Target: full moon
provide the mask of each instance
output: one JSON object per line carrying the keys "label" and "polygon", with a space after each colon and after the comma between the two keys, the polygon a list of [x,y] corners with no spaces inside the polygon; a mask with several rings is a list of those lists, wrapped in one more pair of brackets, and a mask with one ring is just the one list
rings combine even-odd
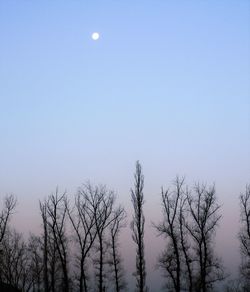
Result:
{"label": "full moon", "polygon": [[94,40],[98,40],[100,36],[98,32],[94,32],[93,34],[92,32],[92,39]]}

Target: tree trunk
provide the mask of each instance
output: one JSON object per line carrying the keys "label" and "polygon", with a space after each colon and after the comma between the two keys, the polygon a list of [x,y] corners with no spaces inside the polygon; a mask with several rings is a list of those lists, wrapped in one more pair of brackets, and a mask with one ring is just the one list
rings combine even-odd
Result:
{"label": "tree trunk", "polygon": [[103,247],[102,236],[99,237],[100,247],[100,253],[99,262],[100,260],[99,267],[99,292],[103,292]]}

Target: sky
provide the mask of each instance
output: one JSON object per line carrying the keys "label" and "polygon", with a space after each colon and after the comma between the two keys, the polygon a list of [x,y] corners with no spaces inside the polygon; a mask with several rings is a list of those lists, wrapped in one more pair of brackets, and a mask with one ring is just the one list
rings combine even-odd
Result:
{"label": "sky", "polygon": [[[78,186],[89,179],[92,183],[103,183],[117,192],[118,201],[124,204],[130,214],[131,209],[130,192],[136,160],[141,162],[145,177],[146,253],[151,273],[149,280],[152,286],[156,285],[155,261],[159,250],[153,248],[159,244],[151,223],[160,219],[160,188],[169,186],[176,175],[186,176],[187,183],[191,185],[198,181],[215,184],[223,216],[217,235],[217,247],[229,271],[235,273],[239,262],[237,235],[239,224],[239,195],[250,180],[250,2],[246,0],[176,1],[150,0],[61,1],[0,0],[0,196],[13,192],[18,198],[18,207],[13,220],[20,231],[39,230],[40,225],[38,202],[58,187],[73,196]],[[124,253],[134,254],[130,232],[128,228],[124,236],[128,240]],[[100,38],[96,42],[91,39],[92,32],[99,32]]]}

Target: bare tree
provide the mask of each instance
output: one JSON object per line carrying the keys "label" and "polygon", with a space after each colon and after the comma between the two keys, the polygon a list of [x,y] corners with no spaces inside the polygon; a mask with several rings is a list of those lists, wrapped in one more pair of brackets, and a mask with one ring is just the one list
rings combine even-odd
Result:
{"label": "bare tree", "polygon": [[43,233],[41,237],[42,250],[43,254],[43,279],[44,291],[47,292],[51,291],[54,292],[56,291],[61,282],[59,276],[61,273],[61,266],[59,262],[59,257],[56,244],[52,230],[51,225],[49,225],[50,219],[48,213],[48,201],[47,199],[42,202],[44,203],[40,202],[40,210],[42,218],[43,229]]}
{"label": "bare tree", "polygon": [[11,194],[12,195],[7,195],[4,199],[4,205],[2,210],[0,213],[0,243],[1,243],[4,237],[10,217],[12,214],[16,206],[17,202],[16,198]]}
{"label": "bare tree", "polygon": [[63,284],[62,291],[67,292],[69,291],[69,285],[68,262],[68,249],[66,231],[66,208],[65,204],[66,194],[59,195],[58,190],[56,192],[50,195],[47,202],[47,211],[48,219],[47,223],[53,235],[53,240],[55,244],[57,250],[61,265],[63,277]]}
{"label": "bare tree", "polygon": [[2,263],[3,262],[2,258],[4,250],[3,249],[2,242],[6,233],[10,217],[12,214],[16,206],[17,202],[16,198],[12,194],[6,196],[3,201],[3,207],[1,211],[0,212],[0,283],[2,280],[2,268],[3,270]]}
{"label": "bare tree", "polygon": [[21,234],[14,230],[9,229],[6,233],[4,238],[2,242],[3,246],[2,265],[2,276],[3,282],[22,291],[29,291],[32,285],[32,280],[30,274],[30,259],[27,246],[23,239]]}
{"label": "bare tree", "polygon": [[195,261],[198,263],[197,270],[195,287],[196,291],[206,292],[213,288],[215,282],[223,280],[225,277],[220,259],[215,256],[213,248],[214,238],[215,232],[221,217],[219,213],[220,206],[217,203],[214,186],[208,188],[204,185],[197,184],[195,188],[195,196],[188,194],[187,199],[191,220],[186,226],[193,240],[193,246],[195,253]]}
{"label": "bare tree", "polygon": [[39,204],[40,206],[40,212],[42,217],[43,225],[43,241],[42,245],[43,253],[43,267],[44,265],[43,272],[43,276],[44,290],[45,292],[49,292],[49,284],[48,265],[48,248],[49,250],[48,241],[48,226],[47,219],[48,221],[47,214],[47,204],[46,200],[43,204],[40,200]]}
{"label": "bare tree", "polygon": [[177,177],[174,183],[174,190],[168,189],[164,191],[163,187],[161,193],[163,212],[163,220],[159,225],[154,225],[160,235],[164,236],[167,240],[167,244],[166,248],[159,258],[159,266],[164,272],[165,277],[167,278],[167,282],[166,286],[174,291],[179,292],[187,288],[189,292],[193,291],[193,282],[192,263],[190,251],[190,245],[188,241],[185,225],[186,220],[185,217],[186,192],[183,188],[184,182],[184,178]]}
{"label": "bare tree", "polygon": [[79,286],[80,292],[84,292],[88,291],[87,263],[87,259],[97,234],[95,217],[98,207],[98,200],[93,196],[92,189],[89,185],[84,185],[79,189],[75,199],[75,205],[73,209],[70,209],[68,202],[66,200],[66,206],[69,218],[74,231],[76,241],[78,246],[80,250],[80,254],[78,257],[80,269],[79,278]]}
{"label": "bare tree", "polygon": [[[194,266],[194,258],[192,254],[192,248],[189,236],[188,235],[187,225],[188,220],[187,199],[189,192],[188,188],[186,188],[184,197],[182,193],[179,208],[179,230],[180,234],[181,250],[183,255],[183,259],[184,263],[183,264],[184,268],[182,270],[182,277],[184,280],[184,284],[189,292],[193,292],[194,290],[194,274],[193,270]],[[178,186],[177,189],[178,191]]]}
{"label": "bare tree", "polygon": [[28,242],[29,262],[30,262],[29,269],[30,276],[32,280],[32,291],[35,292],[45,291],[43,284],[43,272],[44,266],[42,250],[42,241],[40,237],[35,235],[31,234]]}
{"label": "bare tree", "polygon": [[51,228],[48,228],[48,265],[49,285],[49,291],[55,292],[58,291],[62,291],[63,289],[63,274],[61,261],[58,250],[56,242],[52,231]]}
{"label": "bare tree", "polygon": [[126,287],[126,283],[124,277],[124,270],[122,264],[122,260],[121,255],[119,251],[119,235],[122,227],[125,227],[124,221],[126,217],[125,209],[120,206],[120,207],[116,209],[113,215],[114,220],[113,221],[110,226],[111,246],[111,257],[110,264],[112,268],[112,272],[113,278],[115,284],[114,287],[114,291],[119,292],[125,289]]}
{"label": "bare tree", "polygon": [[93,187],[88,183],[88,191],[90,195],[90,202],[95,211],[94,213],[95,219],[95,226],[97,234],[98,248],[99,256],[95,263],[96,263],[97,267],[97,275],[96,273],[98,284],[98,291],[101,292],[106,291],[107,287],[105,285],[104,281],[105,275],[104,273],[105,255],[107,248],[105,238],[106,230],[115,219],[113,215],[114,202],[115,198],[113,191],[109,191],[105,186],[99,186]]}
{"label": "bare tree", "polygon": [[[67,292],[69,291],[69,277],[68,266],[69,262],[68,257],[68,239],[66,235],[66,215],[67,213],[65,203],[66,198],[66,194],[59,195],[58,190],[56,192],[51,194],[42,204],[40,201],[40,209],[42,217],[43,223],[43,249],[44,271],[44,290],[54,292],[59,289],[62,291]],[[62,278],[62,281],[59,279]]]}
{"label": "bare tree", "polygon": [[241,230],[239,234],[240,244],[242,257],[242,261],[240,271],[244,281],[245,291],[250,291],[249,286],[250,288],[250,185],[247,185],[246,188],[245,193],[241,194],[240,196],[241,218],[242,226]]}
{"label": "bare tree", "polygon": [[144,181],[144,177],[142,173],[142,168],[138,160],[136,163],[136,170],[134,176],[135,181],[134,185],[134,189],[131,189],[131,198],[133,206],[134,212],[133,219],[131,223],[132,234],[132,238],[135,243],[137,247],[136,252],[136,272],[134,273],[136,280],[136,287],[139,292],[143,292],[147,291],[146,282],[146,272],[144,252],[144,230],[145,218],[143,212],[144,197],[143,193]]}
{"label": "bare tree", "polygon": [[172,284],[170,287],[172,286],[176,292],[180,292],[181,288],[181,265],[180,242],[180,238],[178,226],[178,209],[181,193],[178,191],[172,195],[169,190],[164,191],[163,188],[161,193],[164,216],[164,219],[162,223],[156,226],[157,229],[160,234],[165,236],[168,240],[168,244],[167,247],[160,257],[159,261],[159,265],[166,273],[166,277],[169,277]]}

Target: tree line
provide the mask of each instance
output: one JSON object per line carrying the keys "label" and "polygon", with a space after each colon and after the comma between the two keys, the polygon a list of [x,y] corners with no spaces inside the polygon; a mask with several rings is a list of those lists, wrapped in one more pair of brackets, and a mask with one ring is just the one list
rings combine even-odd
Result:
{"label": "tree line", "polygon": [[[16,209],[17,201],[14,195],[7,195],[4,199],[0,214],[0,290],[4,292],[4,287],[11,287],[17,291],[28,291],[61,292],[78,291],[82,292],[95,291],[128,291],[128,287],[120,245],[120,235],[122,230],[126,225],[126,212],[123,206],[117,204],[115,193],[103,185],[94,185],[88,182],[79,188],[72,202],[66,193],[61,193],[57,190],[39,203],[39,207],[41,219],[41,231],[39,235],[30,234],[29,238],[25,240],[20,232],[16,231],[10,224],[10,219]],[[215,291],[217,283],[224,281],[227,276],[221,258],[216,255],[214,246],[216,231],[221,218],[221,207],[217,201],[215,186],[207,186],[199,183],[191,188],[186,185],[184,178],[177,177],[168,189],[161,188],[162,221],[153,223],[153,227],[165,241],[165,247],[156,260],[156,265],[164,278],[164,284],[163,291],[175,291],[204,292]],[[131,191],[131,198],[133,213],[133,217],[130,223],[131,235],[136,251],[135,267],[133,273],[136,285],[135,291],[142,292],[149,291],[147,283],[144,234],[145,216],[143,208],[145,203],[143,191],[144,185],[144,179],[141,164],[137,161],[134,176],[134,185]],[[242,259],[239,269],[239,279],[229,283],[223,290],[229,292],[250,291],[250,184],[239,198],[241,210],[241,229],[238,234]]]}

